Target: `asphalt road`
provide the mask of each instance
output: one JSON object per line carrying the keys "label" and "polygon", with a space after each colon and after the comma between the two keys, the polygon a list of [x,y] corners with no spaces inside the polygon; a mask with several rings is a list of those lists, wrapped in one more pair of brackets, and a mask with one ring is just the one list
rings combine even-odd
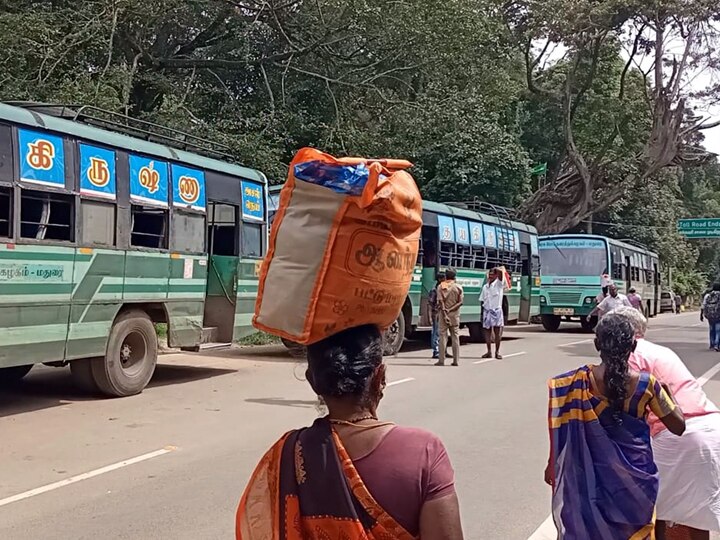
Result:
{"label": "asphalt road", "polygon": [[[5,540],[164,539],[183,540],[228,539],[233,538],[234,510],[247,479],[262,453],[287,429],[311,423],[318,413],[316,400],[303,378],[304,367],[276,346],[259,350],[235,349],[211,355],[163,355],[155,379],[142,395],[119,400],[99,399],[75,391],[66,369],[34,369],[20,389],[0,395],[0,538]],[[390,387],[381,408],[382,418],[433,430],[443,438],[455,467],[466,538],[489,540],[539,539],[547,535],[547,526],[538,530],[549,514],[549,490],[541,480],[548,448],[546,426],[547,378],[597,358],[589,336],[570,325],[555,334],[545,333],[538,325],[507,328],[502,361],[481,361],[483,345],[463,345],[461,367],[434,368],[422,343],[409,343],[403,353],[389,361]],[[696,376],[710,375],[705,389],[711,398],[720,403],[720,354],[706,350],[706,327],[698,323],[697,314],[665,315],[651,321],[649,339],[676,349]]]}

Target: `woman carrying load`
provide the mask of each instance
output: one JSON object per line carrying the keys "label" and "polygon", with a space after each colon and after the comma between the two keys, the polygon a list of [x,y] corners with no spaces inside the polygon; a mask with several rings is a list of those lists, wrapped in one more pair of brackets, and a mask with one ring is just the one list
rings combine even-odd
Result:
{"label": "woman carrying load", "polygon": [[241,540],[300,540],[321,538],[356,540],[462,540],[463,536],[454,484],[454,473],[444,446],[436,436],[423,430],[403,427],[378,420],[377,409],[385,387],[385,366],[382,361],[382,336],[377,326],[365,325],[343,331],[308,347],[308,382],[328,407],[329,415],[317,420],[311,427],[292,431],[281,438],[260,461],[241,499],[236,518],[236,539]]}
{"label": "woman carrying load", "polygon": [[668,393],[650,373],[632,371],[627,362],[636,345],[634,329],[626,317],[610,312],[597,324],[595,344],[601,358],[601,365],[586,365],[550,380],[549,422],[551,442],[551,452],[544,479],[553,487],[552,508],[555,523],[561,540],[611,539],[616,540],[645,540],[654,538],[655,506],[658,489],[658,475],[653,456],[646,416],[652,411],[675,435],[681,435],[685,428],[684,417]]}

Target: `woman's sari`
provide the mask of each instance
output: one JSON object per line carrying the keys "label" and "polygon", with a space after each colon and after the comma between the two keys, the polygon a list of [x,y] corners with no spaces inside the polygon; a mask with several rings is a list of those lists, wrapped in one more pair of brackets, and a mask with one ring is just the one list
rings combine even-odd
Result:
{"label": "woman's sari", "polygon": [[241,499],[236,518],[236,540],[414,540],[413,536],[406,531],[379,506],[367,489],[329,421],[323,418],[316,421],[312,427],[291,432],[282,437],[266,454],[259,463]]}
{"label": "woman's sari", "polygon": [[553,517],[561,540],[639,540],[654,539],[655,504],[658,488],[658,478],[650,441],[649,428],[644,419],[644,412],[648,404],[650,376],[642,372],[636,391],[626,401],[622,412],[615,411],[606,400],[591,394],[590,366],[585,366],[550,380],[549,424],[551,441],[551,462],[553,474]]}

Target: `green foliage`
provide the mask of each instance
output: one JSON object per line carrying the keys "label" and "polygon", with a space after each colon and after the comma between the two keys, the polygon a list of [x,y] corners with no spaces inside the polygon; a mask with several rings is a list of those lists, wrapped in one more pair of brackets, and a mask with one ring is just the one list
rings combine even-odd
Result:
{"label": "green foliage", "polygon": [[281,339],[276,336],[262,332],[257,332],[238,341],[238,344],[242,346],[259,346],[266,345],[277,344],[281,343]]}
{"label": "green foliage", "polygon": [[[519,1],[500,5],[492,0],[343,1],[339,0],[272,2],[261,0],[0,0],[0,99],[89,104],[165,124],[224,144],[238,162],[262,170],[274,184],[284,181],[288,161],[301,146],[315,146],[336,154],[407,158],[415,164],[413,172],[425,196],[435,200],[482,200],[512,206],[537,202],[532,218],[555,225],[557,217],[585,227],[583,214],[571,211],[584,201],[576,179],[562,175],[572,170],[565,113],[571,108],[570,127],[576,149],[590,167],[592,190],[587,215],[613,226],[596,226],[596,231],[646,242],[680,273],[697,269],[714,276],[720,264],[718,242],[687,242],[674,233],[674,221],[683,216],[720,216],[720,167],[714,162],[641,176],[656,115],[653,91],[659,86],[626,60],[641,27],[655,18],[691,26],[713,14],[713,2],[586,0]],[[535,199],[529,169],[537,163],[548,163],[548,197]],[[697,68],[706,64],[708,42],[698,38],[690,60]],[[561,45],[555,55],[527,68],[547,40]],[[646,29],[638,41],[639,53],[652,54],[654,44]]]}
{"label": "green foliage", "polygon": [[682,296],[683,298],[692,297],[697,301],[707,289],[708,283],[707,276],[696,270],[677,270],[672,273],[672,288],[673,292]]}

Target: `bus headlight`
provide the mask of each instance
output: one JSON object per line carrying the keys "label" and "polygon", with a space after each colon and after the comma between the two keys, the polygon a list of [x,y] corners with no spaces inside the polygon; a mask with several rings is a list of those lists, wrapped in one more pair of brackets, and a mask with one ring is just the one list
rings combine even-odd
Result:
{"label": "bus headlight", "polygon": [[584,301],[585,304],[590,304],[594,302],[594,298],[592,297],[586,297]]}
{"label": "bus headlight", "polygon": [[545,304],[547,301],[545,296],[540,296],[540,302],[541,304]]}

